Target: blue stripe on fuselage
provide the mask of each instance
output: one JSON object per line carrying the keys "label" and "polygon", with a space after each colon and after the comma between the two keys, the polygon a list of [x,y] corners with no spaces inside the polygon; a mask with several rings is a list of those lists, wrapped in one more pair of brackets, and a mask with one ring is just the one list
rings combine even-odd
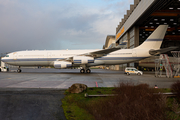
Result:
{"label": "blue stripe on fuselage", "polygon": [[4,59],[1,61],[6,62],[20,61],[56,61],[58,59],[65,59],[63,58],[27,58],[23,59]]}
{"label": "blue stripe on fuselage", "polygon": [[95,60],[121,60],[134,59],[143,59],[147,57],[101,57],[103,58],[98,58]]}
{"label": "blue stripe on fuselage", "polygon": [[[58,59],[65,59],[63,58],[27,58],[25,59],[15,59],[17,60],[11,59],[7,59],[1,60],[4,62],[8,62],[23,61],[56,61]],[[98,58],[94,60],[120,60],[135,59],[143,59],[148,57],[100,57],[102,58]],[[77,61],[78,64],[80,61]]]}

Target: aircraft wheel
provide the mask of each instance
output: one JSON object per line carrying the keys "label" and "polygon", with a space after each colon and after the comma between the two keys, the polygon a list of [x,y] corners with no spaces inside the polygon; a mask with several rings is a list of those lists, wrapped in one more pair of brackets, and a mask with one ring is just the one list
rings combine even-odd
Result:
{"label": "aircraft wheel", "polygon": [[81,68],[80,73],[85,73],[85,71],[86,70],[82,69]]}
{"label": "aircraft wheel", "polygon": [[91,73],[91,71],[92,70],[88,69],[87,68],[86,73]]}
{"label": "aircraft wheel", "polygon": [[21,69],[18,69],[17,72],[20,73],[21,71]]}

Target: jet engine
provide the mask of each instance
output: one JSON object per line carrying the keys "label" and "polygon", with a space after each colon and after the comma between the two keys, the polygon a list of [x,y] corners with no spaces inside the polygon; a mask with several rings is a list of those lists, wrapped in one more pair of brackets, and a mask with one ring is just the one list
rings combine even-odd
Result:
{"label": "jet engine", "polygon": [[74,56],[73,59],[73,63],[76,64],[83,64],[94,63],[94,58],[93,57],[79,56]]}
{"label": "jet engine", "polygon": [[55,61],[54,63],[54,67],[57,68],[65,68],[73,66],[72,65],[72,63],[71,62],[61,61]]}

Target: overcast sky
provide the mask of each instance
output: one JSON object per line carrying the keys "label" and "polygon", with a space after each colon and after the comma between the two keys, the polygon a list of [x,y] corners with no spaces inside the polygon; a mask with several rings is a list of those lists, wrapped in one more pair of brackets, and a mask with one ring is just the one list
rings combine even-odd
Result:
{"label": "overcast sky", "polygon": [[117,26],[123,17],[126,11],[130,9],[130,4],[133,4],[134,0],[0,0],[0,53],[10,52],[22,50],[49,50],[72,49],[101,49],[105,43],[107,35],[115,35],[116,29]]}

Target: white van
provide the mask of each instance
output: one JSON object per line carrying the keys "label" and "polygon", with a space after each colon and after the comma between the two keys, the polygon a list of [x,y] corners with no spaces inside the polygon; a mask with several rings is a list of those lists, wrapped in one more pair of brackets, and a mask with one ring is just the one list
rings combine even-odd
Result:
{"label": "white van", "polygon": [[8,72],[9,70],[9,68],[5,67],[1,67],[0,65],[0,72]]}
{"label": "white van", "polygon": [[131,67],[127,67],[126,69],[125,67],[125,74],[129,75],[132,74],[143,75],[143,72],[138,70],[135,68]]}

